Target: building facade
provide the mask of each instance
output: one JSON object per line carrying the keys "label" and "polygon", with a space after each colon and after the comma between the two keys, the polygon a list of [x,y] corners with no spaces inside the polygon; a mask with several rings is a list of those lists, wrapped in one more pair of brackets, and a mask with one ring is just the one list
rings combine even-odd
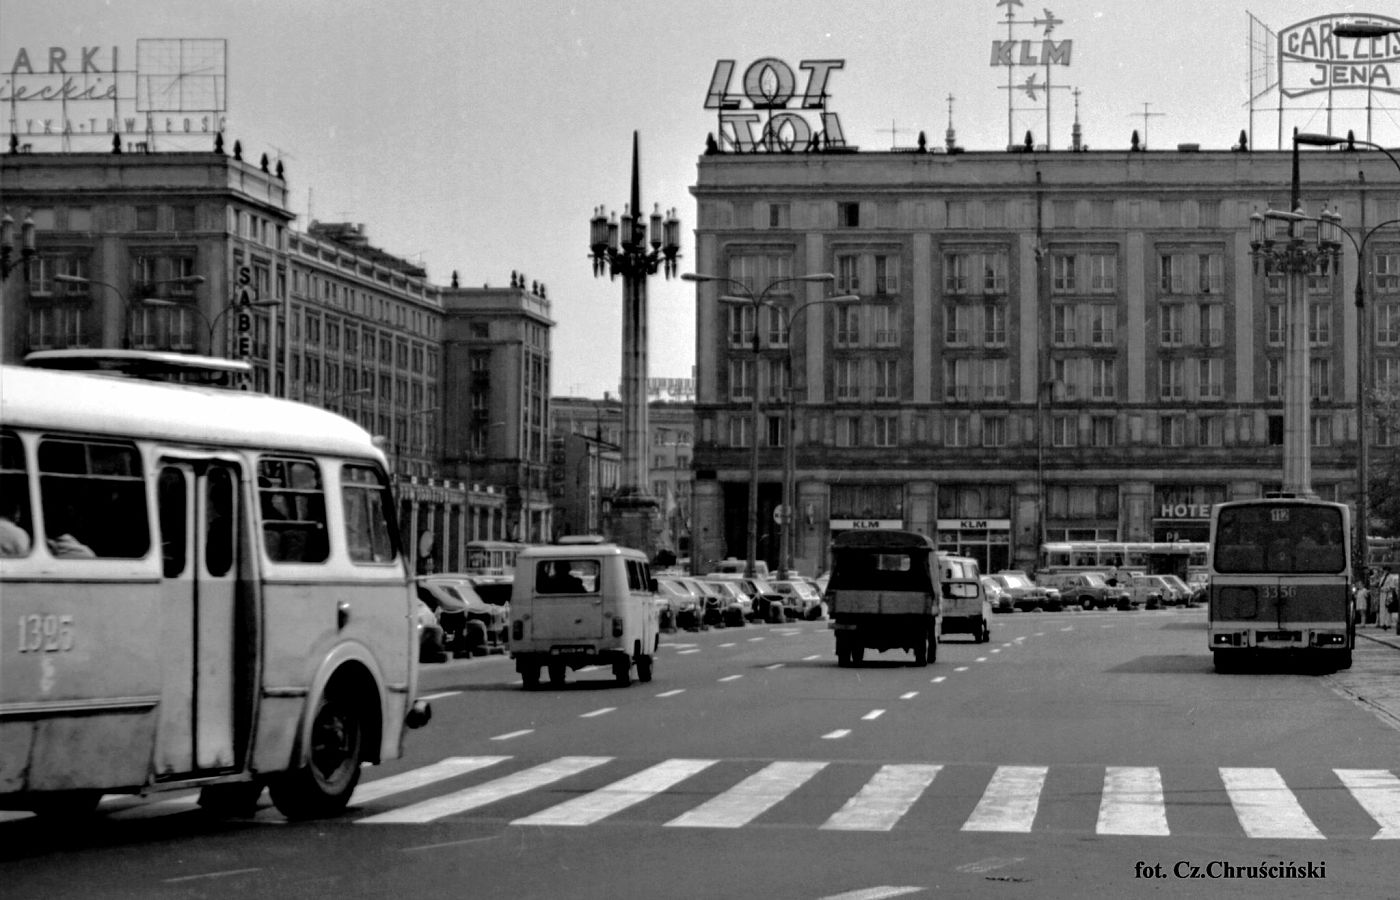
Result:
{"label": "building facade", "polygon": [[[1286,276],[1254,267],[1250,215],[1290,207],[1290,152],[1204,152],[1187,145],[1178,151],[705,154],[698,164],[696,272],[734,278],[772,304],[721,304],[715,284],[697,284],[696,553],[707,559],[744,555],[751,441],[758,441],[759,557],[775,565],[782,537],[777,516],[786,464],[792,466],[795,500],[791,537],[796,568],[809,574],[827,569],[829,540],[846,528],[903,527],[936,536],[941,547],[975,557],[989,570],[1034,566],[1039,544],[1048,540],[1205,540],[1210,503],[1260,495],[1281,486]],[[1306,275],[1313,487],[1321,497],[1350,501],[1356,491],[1358,322],[1364,325],[1374,365],[1366,377],[1382,384],[1400,372],[1400,233],[1383,230],[1367,244],[1369,303],[1360,319],[1351,298],[1358,269],[1357,250],[1346,240],[1340,268]],[[1334,208],[1358,242],[1368,227],[1400,216],[1400,178],[1384,155],[1316,150],[1301,154],[1303,208],[1312,215]],[[1371,425],[1367,433],[1375,447],[1393,446],[1395,435]],[[832,272],[835,284],[775,281]],[[754,391],[760,399],[759,421],[750,415]]]}
{"label": "building facade", "polygon": [[[523,497],[536,522],[530,532],[548,534],[548,498],[542,483],[550,321],[541,288],[465,289],[433,285],[422,267],[371,246],[363,225],[311,222],[304,231],[295,230],[284,171],[224,154],[218,147],[212,152],[130,153],[11,152],[0,156],[0,201],[16,220],[31,217],[36,225],[38,256],[6,282],[0,312],[0,359],[11,364],[35,349],[128,348],[238,356],[253,364],[252,388],[331,409],[381,437],[398,486],[402,532],[421,572],[462,567],[467,540],[507,538]],[[492,396],[482,415],[516,440],[522,463],[491,466],[462,454],[443,464],[452,428],[467,427],[461,413],[476,396],[448,393],[444,356],[491,314],[503,317],[488,330],[522,330],[528,319],[532,349],[513,384],[529,387],[528,401],[507,390]],[[540,486],[518,489],[518,478]]]}

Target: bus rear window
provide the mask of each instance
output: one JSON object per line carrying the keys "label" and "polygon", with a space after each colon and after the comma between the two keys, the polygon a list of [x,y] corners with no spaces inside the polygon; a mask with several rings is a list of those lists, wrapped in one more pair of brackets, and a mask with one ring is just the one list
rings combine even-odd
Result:
{"label": "bus rear window", "polygon": [[1216,531],[1214,553],[1215,571],[1232,574],[1272,573],[1291,574],[1334,574],[1342,572],[1346,564],[1345,541],[1341,512],[1336,508],[1281,504],[1276,506],[1255,505],[1221,508]]}
{"label": "bus rear window", "polygon": [[151,547],[145,487],[141,472],[140,455],[134,444],[113,441],[53,438],[41,440],[37,452],[46,545],[54,556],[65,558],[143,558]]}

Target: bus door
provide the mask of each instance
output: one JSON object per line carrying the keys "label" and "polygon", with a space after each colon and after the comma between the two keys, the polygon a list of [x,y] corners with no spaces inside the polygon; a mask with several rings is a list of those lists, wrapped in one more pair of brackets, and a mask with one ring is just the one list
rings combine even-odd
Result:
{"label": "bus door", "polygon": [[157,498],[163,559],[161,627],[162,688],[159,733],[155,762],[157,779],[186,773],[229,770],[241,763],[235,740],[236,698],[249,696],[238,688],[238,675],[253,669],[238,662],[238,654],[252,651],[240,638],[238,608],[243,505],[240,501],[241,468],[236,458],[163,456],[160,463]]}

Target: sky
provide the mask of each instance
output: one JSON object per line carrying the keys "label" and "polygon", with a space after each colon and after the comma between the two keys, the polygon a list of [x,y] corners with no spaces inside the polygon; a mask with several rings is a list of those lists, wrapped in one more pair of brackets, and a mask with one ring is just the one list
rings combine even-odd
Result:
{"label": "sky", "polygon": [[[588,255],[589,221],[598,205],[619,213],[629,198],[632,132],[640,133],[642,208],[677,209],[683,230],[681,272],[692,271],[696,165],[718,117],[703,105],[717,60],[735,60],[734,90],[750,63],[769,56],[786,62],[805,85],[801,60],[844,60],[827,82],[828,110],[838,114],[848,143],[867,149],[913,146],[921,130],[931,146],[941,146],[951,111],[958,144],[970,150],[1004,150],[1008,139],[1007,67],[993,67],[992,43],[1008,38],[1007,8],[1021,21],[1054,16],[1053,40],[1072,41],[1069,64],[1052,68],[1051,147],[1068,147],[1074,111],[1070,87],[1077,88],[1084,139],[1091,149],[1126,148],[1136,128],[1154,149],[1190,142],[1226,150],[1249,125],[1249,12],[1276,31],[1322,14],[1397,14],[1390,3],[1301,0],[1176,0],[1168,4],[1118,0],[971,0],[392,0],[0,0],[0,66],[9,73],[22,48],[39,71],[57,46],[77,61],[83,47],[116,47],[128,62],[141,38],[227,39],[227,145],[240,140],[247,160],[265,153],[284,164],[299,230],[313,220],[364,223],[371,244],[425,266],[432,283],[505,286],[515,270],[545,285],[555,321],[552,394],[560,396],[617,396],[621,365],[621,282],[594,277]],[[658,274],[649,280],[651,377],[690,377],[694,361],[694,285]],[[1291,105],[1287,126],[1322,132],[1329,123],[1320,99]],[[1255,118],[1255,148],[1275,147],[1278,93],[1270,93]],[[1011,133],[1046,143],[1044,108],[1016,113]],[[1400,113],[1387,112],[1376,117],[1376,141],[1400,145]],[[157,149],[205,149],[212,141],[182,137],[158,139]],[[1041,43],[1044,25],[1014,25],[1011,37]],[[1018,82],[1044,66],[1015,69]],[[1017,108],[1032,104],[1017,90]]]}

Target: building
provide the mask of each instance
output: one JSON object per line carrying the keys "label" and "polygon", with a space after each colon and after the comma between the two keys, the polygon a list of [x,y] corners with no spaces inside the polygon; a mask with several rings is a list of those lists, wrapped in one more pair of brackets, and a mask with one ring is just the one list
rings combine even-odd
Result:
{"label": "building", "polygon": [[[602,400],[572,397],[553,397],[551,403],[553,437],[552,480],[559,534],[609,534],[610,500],[620,481],[621,401],[606,395]],[[694,422],[691,402],[654,399],[648,403],[650,494],[657,501],[662,535],[657,545],[681,556],[689,554]]]}
{"label": "building", "polygon": [[[718,285],[697,284],[697,379],[694,519],[701,558],[744,555],[751,441],[759,441],[759,557],[775,565],[781,535],[773,514],[782,494],[787,401],[793,402],[795,492],[794,559],[804,573],[826,569],[831,537],[851,527],[902,527],[937,536],[939,546],[977,558],[986,569],[1033,566],[1041,541],[1205,539],[1210,504],[1276,490],[1281,483],[1285,276],[1253,268],[1250,215],[1289,206],[1291,152],[1202,151],[1186,144],[1177,151],[705,153],[698,162],[696,272],[735,278],[774,305],[720,303]],[[1340,270],[1307,274],[1313,487],[1323,497],[1350,501],[1356,491],[1358,313],[1350,298],[1358,269],[1357,250],[1346,240]],[[1334,207],[1359,241],[1363,227],[1397,218],[1400,184],[1395,167],[1380,153],[1303,150],[1302,205],[1312,216]],[[1400,376],[1400,232],[1385,231],[1371,240],[1366,327],[1377,383]],[[832,272],[834,285],[798,282],[770,288],[779,278]],[[1393,446],[1395,434],[1368,426],[1374,446]],[[828,295],[857,295],[853,302],[818,302]],[[755,391],[762,407],[755,423],[749,409]]]}
{"label": "building", "polygon": [[[221,137],[211,152],[112,153],[20,151],[0,155],[0,198],[17,220],[29,216],[36,224],[38,256],[6,281],[0,312],[0,360],[18,362],[33,349],[132,348],[240,356],[253,364],[252,387],[338,411],[382,438],[396,479],[404,539],[422,571],[460,568],[468,539],[505,539],[512,531],[524,498],[532,535],[550,533],[544,452],[548,372],[548,305],[541,288],[471,289],[433,285],[422,267],[371,246],[363,225],[311,222],[304,232],[295,229],[284,170],[263,157],[257,165],[223,153]],[[444,378],[446,353],[456,355],[482,328],[491,333],[488,363],[502,387],[480,411],[475,393],[452,393]],[[507,444],[487,457],[461,452],[455,429],[484,420],[501,424],[495,436]]]}

